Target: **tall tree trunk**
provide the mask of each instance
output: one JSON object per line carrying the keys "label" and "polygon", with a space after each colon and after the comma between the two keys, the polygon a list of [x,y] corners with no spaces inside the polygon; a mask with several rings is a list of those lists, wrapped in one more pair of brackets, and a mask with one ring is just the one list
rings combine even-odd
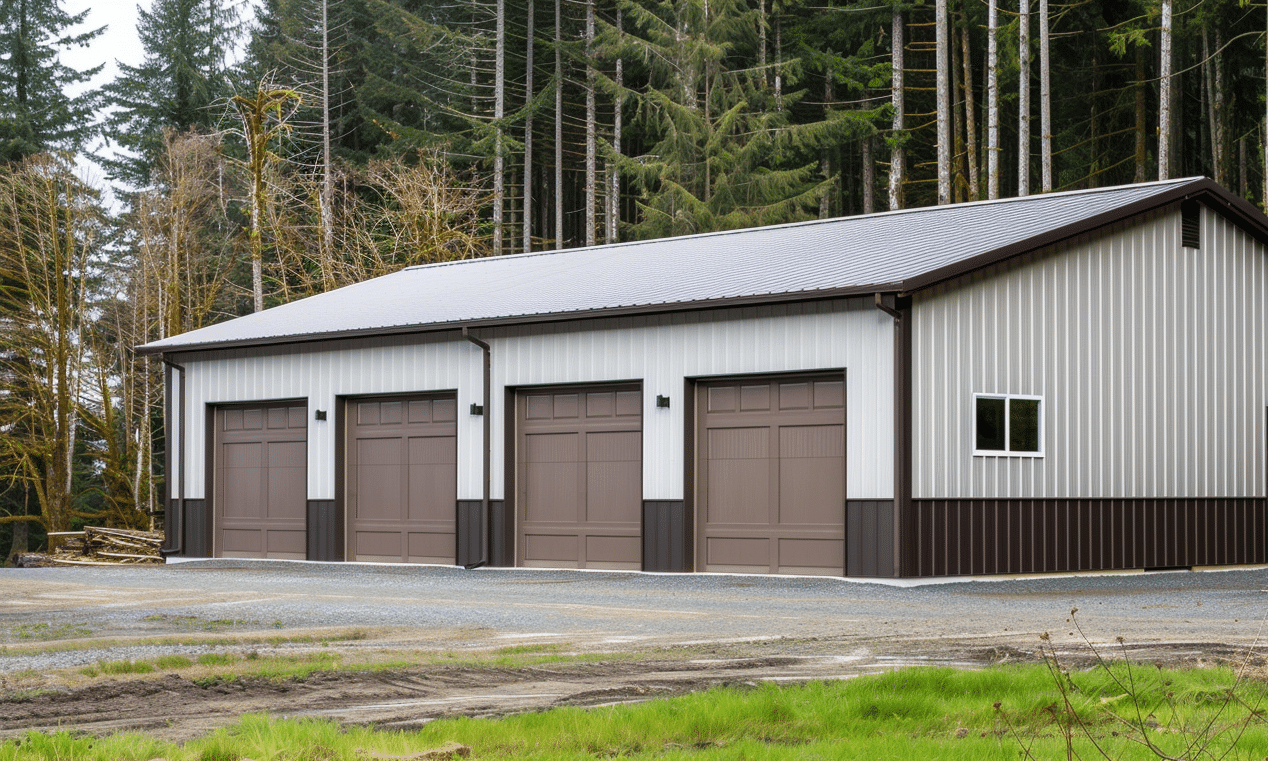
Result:
{"label": "tall tree trunk", "polygon": [[873,137],[869,135],[862,140],[862,181],[863,185],[862,192],[863,214],[872,214],[875,210],[875,162],[873,152]]}
{"label": "tall tree trunk", "polygon": [[526,111],[524,130],[524,162],[523,175],[524,181],[522,207],[522,231],[521,251],[528,252],[532,250],[533,196],[533,134],[534,122],[532,105],[534,98],[534,39],[535,35],[534,18],[534,0],[526,0],[526,71],[525,94]]}
{"label": "tall tree trunk", "polygon": [[[613,162],[610,169],[610,186],[608,190],[608,211],[605,218],[607,223],[606,241],[613,244],[619,239],[620,193],[621,185],[619,165],[619,158],[622,154],[623,98],[624,75],[623,58],[617,57],[615,64],[615,81],[616,91],[614,101],[614,113],[612,147],[614,155],[618,161]],[[618,6],[616,12],[616,27],[618,35],[623,35],[623,10]]]}
{"label": "tall tree trunk", "polygon": [[1018,105],[1019,109],[1018,134],[1018,196],[1027,196],[1029,192],[1030,132],[1030,49],[1029,24],[1029,0],[1020,0],[1019,11],[1019,90]]}
{"label": "tall tree trunk", "polygon": [[963,107],[963,85],[960,75],[963,63],[960,53],[960,41],[956,38],[954,27],[948,28],[949,87],[952,122],[952,197],[955,203],[964,202],[967,198],[966,146],[964,141],[965,129],[965,113]]}
{"label": "tall tree trunk", "polygon": [[1041,121],[1041,179],[1043,192],[1051,192],[1053,187],[1051,100],[1049,25],[1048,0],[1039,0],[1040,40],[1040,99]]}
{"label": "tall tree trunk", "polygon": [[1215,182],[1223,186],[1227,185],[1225,154],[1224,106],[1222,69],[1218,61],[1219,51],[1222,41],[1220,31],[1216,29],[1215,54],[1211,50],[1208,31],[1204,28],[1202,32],[1204,85],[1208,95],[1208,111],[1212,176]]}
{"label": "tall tree trunk", "polygon": [[969,34],[967,26],[961,28],[961,38],[963,73],[963,87],[965,99],[965,139],[967,154],[969,193],[969,199],[975,201],[981,198],[980,189],[979,162],[977,144],[976,110],[972,74],[972,60]]}
{"label": "tall tree trunk", "polygon": [[1147,167],[1147,119],[1146,110],[1145,61],[1144,46],[1137,44],[1136,49],[1135,117],[1135,167],[1134,182],[1140,183],[1146,181]]}
{"label": "tall tree trunk", "polygon": [[988,198],[993,200],[999,198],[999,155],[1000,151],[999,128],[998,53],[997,43],[998,21],[998,0],[988,0],[988,48],[987,79],[988,139],[987,152]]}
{"label": "tall tree trunk", "polygon": [[949,53],[948,38],[950,31],[948,27],[948,0],[936,0],[936,102],[937,166],[937,204],[944,205],[951,203],[951,147],[950,122],[951,118],[948,58]]}
{"label": "tall tree trunk", "polygon": [[494,121],[495,125],[494,187],[493,212],[493,254],[497,256],[503,254],[503,221],[505,197],[504,137],[502,121],[505,114],[505,0],[497,0],[496,4]]}
{"label": "tall tree trunk", "polygon": [[889,179],[889,210],[897,210],[903,207],[902,196],[905,179],[905,150],[901,144],[905,127],[904,64],[905,35],[903,17],[896,3],[892,15],[891,52],[892,88],[891,98],[893,110],[891,157]]}
{"label": "tall tree trunk", "polygon": [[759,68],[761,72],[761,77],[764,89],[768,83],[767,60],[767,21],[766,0],[759,0],[758,35],[759,33]]}
{"label": "tall tree trunk", "polygon": [[563,168],[563,77],[562,54],[561,13],[562,0],[555,0],[555,28],[554,32],[555,54],[555,169],[554,175],[555,195],[555,249],[564,248],[564,203]]}
{"label": "tall tree trunk", "polygon": [[[831,216],[831,186],[830,181],[834,175],[831,170],[830,153],[830,148],[826,146],[821,149],[820,165],[824,181],[821,189],[818,215],[820,219],[825,219]],[[824,114],[826,119],[830,112],[830,105],[833,100],[832,73],[825,66],[824,77]]]}
{"label": "tall tree trunk", "polygon": [[1247,143],[1245,134],[1238,139],[1239,167],[1239,196],[1245,199],[1248,189],[1247,154]]}
{"label": "tall tree trunk", "polygon": [[585,97],[586,104],[585,145],[585,186],[584,193],[586,210],[584,214],[585,234],[585,246],[594,246],[596,241],[597,144],[595,84],[595,72],[593,54],[593,44],[595,33],[594,0],[588,0],[585,4],[585,29],[584,52],[586,63],[586,74]]}
{"label": "tall tree trunk", "polygon": [[329,77],[330,69],[328,21],[328,0],[322,0],[321,9],[321,25],[322,29],[321,52],[322,98],[322,134],[323,146],[321,200],[322,250],[320,254],[320,262],[322,281],[321,290],[326,291],[334,287],[332,265],[334,258],[333,201],[333,177],[331,151],[330,110],[330,88]]}
{"label": "tall tree trunk", "polygon": [[776,9],[774,14],[775,20],[775,94],[777,110],[782,110],[782,87],[783,83],[782,74],[782,31],[781,16]]}
{"label": "tall tree trunk", "polygon": [[1160,90],[1158,144],[1158,180],[1165,180],[1170,178],[1170,148],[1172,128],[1171,119],[1171,110],[1173,103],[1172,90],[1173,86],[1172,75],[1172,0],[1161,0],[1160,59]]}

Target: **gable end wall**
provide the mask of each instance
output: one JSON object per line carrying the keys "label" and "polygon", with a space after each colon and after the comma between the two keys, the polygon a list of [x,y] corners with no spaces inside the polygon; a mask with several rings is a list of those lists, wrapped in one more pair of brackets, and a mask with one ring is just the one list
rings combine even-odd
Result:
{"label": "gable end wall", "polygon": [[[1268,405],[1268,261],[1264,246],[1208,208],[1202,208],[1200,251],[1181,248],[1179,205],[1042,252],[1031,254],[914,295],[913,363],[913,496],[917,499],[1100,499],[1264,497],[1265,493],[1265,409]],[[973,396],[976,392],[1043,396],[1043,458],[973,456]]]}

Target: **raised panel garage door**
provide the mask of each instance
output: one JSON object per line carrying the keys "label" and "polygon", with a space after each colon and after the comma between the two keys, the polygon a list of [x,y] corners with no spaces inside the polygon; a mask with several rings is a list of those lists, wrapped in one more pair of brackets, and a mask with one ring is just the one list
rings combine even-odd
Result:
{"label": "raised panel garage door", "polygon": [[215,474],[213,497],[215,508],[215,555],[222,557],[304,559],[306,555],[307,455],[307,411],[305,406],[288,403],[217,408],[215,412],[213,459]]}
{"label": "raised panel garage door", "polygon": [[455,529],[457,448],[456,398],[452,394],[378,399],[356,399],[347,401],[346,483],[349,555],[359,561],[434,563],[454,564],[456,555]]}
{"label": "raised panel garage door", "polygon": [[698,501],[697,566],[703,571],[842,575],[844,562],[845,466],[844,378],[836,377],[753,379],[699,384],[697,402],[697,489]]}
{"label": "raised panel garage door", "polygon": [[628,569],[641,569],[642,449],[641,391],[635,386],[523,391],[517,395],[517,419],[516,506],[518,529],[517,557],[523,566]]}

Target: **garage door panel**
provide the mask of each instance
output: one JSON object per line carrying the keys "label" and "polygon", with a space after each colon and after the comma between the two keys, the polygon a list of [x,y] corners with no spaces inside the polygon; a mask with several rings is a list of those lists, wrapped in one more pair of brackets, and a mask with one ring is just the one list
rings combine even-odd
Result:
{"label": "garage door panel", "polygon": [[586,536],[586,566],[591,568],[636,569],[641,568],[641,538],[637,534],[633,536]]}
{"label": "garage door panel", "polygon": [[526,563],[577,563],[579,548],[579,538],[576,534],[565,535],[529,534],[525,536],[525,553],[524,558]]}
{"label": "garage door panel", "polygon": [[587,468],[587,495],[584,518],[587,523],[634,522],[641,520],[641,462],[591,462]]}
{"label": "garage door panel", "polygon": [[642,463],[641,392],[633,388],[606,387],[523,392],[517,396],[517,504],[519,561],[525,565],[565,567],[641,568]]}
{"label": "garage door panel", "polygon": [[359,559],[369,556],[380,558],[386,558],[399,561],[402,555],[402,534],[398,531],[357,531],[355,543],[356,554]]}
{"label": "garage door panel", "polygon": [[307,449],[306,442],[283,442],[268,444],[268,465],[267,474],[268,484],[267,513],[270,518],[304,521],[306,517],[307,488],[306,459]]}
{"label": "garage door panel", "polygon": [[770,539],[750,537],[723,537],[713,536],[707,540],[707,562],[712,566],[767,568],[770,564]]}
{"label": "garage door panel", "polygon": [[531,522],[558,522],[577,523],[583,496],[579,481],[582,467],[579,463],[535,463],[527,477],[525,496],[527,500],[525,515],[525,520]]}
{"label": "garage door panel", "polygon": [[452,563],[455,551],[454,543],[455,539],[453,532],[409,532],[408,537],[408,557],[413,562],[436,563]]}
{"label": "garage door panel", "polygon": [[225,528],[221,533],[223,553],[246,553],[253,557],[260,557],[263,549],[263,531]]}
{"label": "garage door panel", "polygon": [[359,561],[453,563],[455,559],[455,517],[457,494],[456,400],[450,395],[355,400],[347,404],[355,420],[349,425],[347,447],[347,486],[349,551]]}
{"label": "garage door panel", "polygon": [[698,555],[704,570],[797,573],[838,573],[843,565],[845,482],[844,382],[838,378],[787,377],[704,383],[698,391],[698,438],[697,487]]}
{"label": "garage door panel", "polygon": [[751,524],[766,525],[771,522],[769,498],[770,484],[769,461],[765,459],[731,459],[710,463],[707,477],[709,497],[706,509],[708,522],[719,524]]}
{"label": "garage door panel", "polygon": [[845,385],[843,381],[816,381],[813,385],[813,404],[815,409],[828,409],[843,408],[845,403]]}
{"label": "garage door panel", "polygon": [[305,548],[307,500],[307,407],[293,404],[263,404],[251,407],[222,407],[215,411],[214,441],[212,448],[214,467],[213,503],[215,520],[213,547],[215,554],[227,557],[297,557],[304,557]]}
{"label": "garage door panel", "polygon": [[304,559],[306,555],[306,530],[267,530],[265,533],[266,537],[267,555],[271,557],[294,559]]}
{"label": "garage door panel", "polygon": [[779,556],[779,567],[781,572],[811,572],[822,573],[825,568],[842,572],[844,547],[843,540],[791,538],[781,538],[777,540]]}

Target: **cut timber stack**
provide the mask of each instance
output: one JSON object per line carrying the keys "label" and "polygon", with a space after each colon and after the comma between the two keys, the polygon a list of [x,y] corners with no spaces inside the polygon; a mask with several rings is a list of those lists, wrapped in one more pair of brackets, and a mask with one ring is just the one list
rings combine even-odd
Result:
{"label": "cut timber stack", "polygon": [[79,565],[90,564],[142,564],[162,562],[159,550],[165,540],[162,533],[100,527],[87,527],[81,532],[54,532],[49,534],[50,553],[47,559],[53,564]]}

